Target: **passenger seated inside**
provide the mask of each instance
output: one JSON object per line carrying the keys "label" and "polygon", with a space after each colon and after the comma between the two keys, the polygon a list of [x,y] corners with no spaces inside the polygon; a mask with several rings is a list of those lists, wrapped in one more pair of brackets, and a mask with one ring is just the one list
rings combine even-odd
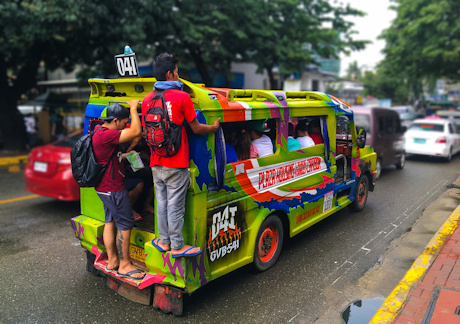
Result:
{"label": "passenger seated inside", "polygon": [[251,136],[252,142],[257,149],[260,157],[262,157],[274,154],[273,144],[270,138],[265,133],[271,132],[267,125],[266,120],[259,120],[257,121],[251,121],[249,125],[251,132]]}
{"label": "passenger seated inside", "polygon": [[230,163],[237,162],[237,154],[235,148],[237,144],[237,132],[232,128],[227,127],[223,129],[225,141],[226,153],[226,164]]}
{"label": "passenger seated inside", "polygon": [[294,125],[290,122],[289,121],[288,136],[288,150],[291,151],[301,149],[300,143],[293,137],[294,133]]}
{"label": "passenger seated inside", "polygon": [[296,127],[296,131],[298,135],[297,140],[300,144],[301,148],[305,148],[310,147],[315,145],[313,139],[309,136],[308,132],[308,128],[306,119],[300,120]]}
{"label": "passenger seated inside", "polygon": [[236,145],[235,148],[238,162],[239,161],[246,160],[252,158],[257,158],[259,157],[259,153],[257,148],[253,143],[251,140],[251,136],[250,133],[245,129],[243,128],[238,132]]}
{"label": "passenger seated inside", "polygon": [[308,125],[308,133],[310,137],[311,137],[315,144],[315,145],[318,144],[324,143],[324,141],[321,132],[320,121],[318,118],[314,118],[316,119],[311,120]]}

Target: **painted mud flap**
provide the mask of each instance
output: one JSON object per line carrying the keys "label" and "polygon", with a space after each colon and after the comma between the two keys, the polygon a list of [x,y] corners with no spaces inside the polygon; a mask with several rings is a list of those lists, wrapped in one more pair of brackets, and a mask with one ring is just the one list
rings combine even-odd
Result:
{"label": "painted mud flap", "polygon": [[154,288],[154,292],[153,307],[161,310],[162,312],[167,313],[171,312],[174,316],[181,316],[183,312],[183,292],[179,289],[173,287],[157,284],[155,284]]}

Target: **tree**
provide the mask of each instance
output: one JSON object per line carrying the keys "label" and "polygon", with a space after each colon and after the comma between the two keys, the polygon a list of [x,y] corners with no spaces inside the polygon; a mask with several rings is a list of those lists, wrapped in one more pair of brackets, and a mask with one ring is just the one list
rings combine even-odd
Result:
{"label": "tree", "polygon": [[[122,52],[125,43],[141,44],[144,37],[142,30],[142,21],[136,13],[142,4],[142,0],[106,0],[95,2],[83,0],[11,0],[0,3],[0,81],[0,98],[2,98],[0,128],[5,140],[4,148],[11,150],[23,149],[27,140],[23,120],[16,107],[17,100],[36,85],[37,72],[40,65],[44,65],[51,70],[61,66],[70,72],[78,64],[97,66],[101,74],[108,70],[109,61],[113,66],[113,55]],[[135,26],[141,26],[140,30]]]}
{"label": "tree", "polygon": [[393,0],[395,4],[392,8],[397,12],[397,16],[390,27],[382,33],[381,37],[387,42],[383,51],[385,55],[382,64],[387,72],[393,76],[406,80],[411,90],[417,97],[422,93],[423,83],[434,78],[446,77],[452,80],[460,80],[460,34],[460,26],[457,12],[460,12],[460,2],[456,0]]}
{"label": "tree", "polygon": [[409,92],[407,84],[404,79],[392,76],[388,73],[381,67],[377,67],[377,71],[375,73],[370,71],[366,71],[361,79],[362,84],[363,82],[364,89],[363,94],[366,96],[371,95],[378,98],[391,98],[393,103],[401,104],[405,104],[409,97]]}
{"label": "tree", "polygon": [[[173,10],[163,10],[162,24],[167,30],[164,37],[158,40],[157,51],[173,51],[181,57],[191,57],[205,84],[212,85],[210,70],[229,73],[231,62],[252,62],[258,65],[259,72],[267,71],[272,87],[276,88],[273,68],[277,66],[282,73],[290,73],[302,70],[305,65],[314,62],[313,56],[318,54],[324,57],[337,57],[338,53],[349,50],[363,49],[366,42],[352,40],[352,23],[345,20],[346,16],[363,15],[360,11],[345,7],[334,7],[324,0],[276,0],[264,1],[242,0],[202,0],[199,5],[194,1],[166,0],[161,3],[166,6],[170,5]],[[157,10],[154,0],[148,3],[150,10]]]}
{"label": "tree", "polygon": [[347,69],[347,76],[346,74],[347,79],[355,81],[359,81],[360,80],[362,76],[361,69],[358,65],[357,61],[352,61],[354,62],[350,63]]}

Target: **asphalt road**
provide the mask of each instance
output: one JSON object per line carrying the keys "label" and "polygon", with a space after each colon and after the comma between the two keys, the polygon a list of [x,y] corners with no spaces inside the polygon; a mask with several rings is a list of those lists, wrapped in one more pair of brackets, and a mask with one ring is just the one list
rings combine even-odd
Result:
{"label": "asphalt road", "polygon": [[[458,178],[460,167],[460,156],[456,156],[450,163],[428,158],[410,158],[403,170],[397,170],[393,167],[383,170],[374,192],[370,194],[366,208],[362,213],[354,213],[346,209],[328,218],[286,242],[277,264],[265,273],[256,273],[248,266],[208,284],[185,300],[184,315],[179,318],[164,314],[150,307],[136,304],[119,296],[107,287],[104,278],[93,276],[85,270],[86,258],[70,226],[70,218],[79,213],[79,203],[66,203],[43,197],[35,197],[24,190],[24,181],[21,173],[8,173],[6,169],[0,169],[0,317],[0,323],[201,323],[313,323],[327,306],[325,291],[340,291],[355,283],[378,262],[392,241],[408,231],[429,204],[435,201]],[[343,309],[337,309],[338,317]]]}

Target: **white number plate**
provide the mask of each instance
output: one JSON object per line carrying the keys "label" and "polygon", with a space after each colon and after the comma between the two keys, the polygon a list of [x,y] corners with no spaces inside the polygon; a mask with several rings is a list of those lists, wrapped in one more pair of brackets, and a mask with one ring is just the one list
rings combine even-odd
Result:
{"label": "white number plate", "polygon": [[47,163],[41,162],[36,162],[38,161],[34,162],[34,170],[37,171],[42,172],[46,172],[47,170]]}

